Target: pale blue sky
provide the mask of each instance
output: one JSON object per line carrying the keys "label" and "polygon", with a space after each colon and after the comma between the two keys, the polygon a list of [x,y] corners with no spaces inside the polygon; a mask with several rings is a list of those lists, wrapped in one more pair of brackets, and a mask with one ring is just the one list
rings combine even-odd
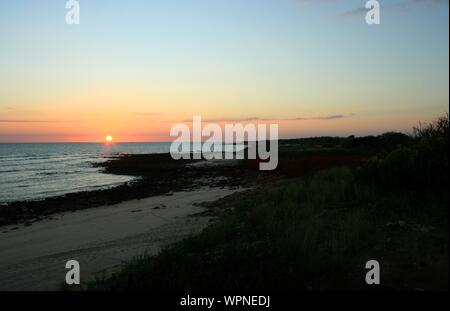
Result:
{"label": "pale blue sky", "polygon": [[[380,132],[379,122],[385,122],[386,130],[405,130],[420,120],[428,120],[448,110],[449,56],[448,1],[432,0],[400,0],[380,1],[382,6],[381,26],[365,25],[362,0],[88,0],[81,0],[81,26],[65,25],[65,0],[16,0],[0,2],[0,140],[24,132],[18,126],[12,130],[11,123],[1,125],[1,120],[31,120],[40,119],[66,121],[71,118],[84,120],[86,111],[102,111],[110,104],[111,120],[124,113],[136,112],[161,115],[160,119],[185,119],[197,112],[209,118],[271,118],[344,116],[348,124],[326,123],[322,127],[330,127],[329,134]],[[309,129],[299,126],[299,134],[292,125],[285,132],[285,136],[328,133],[317,125]]]}

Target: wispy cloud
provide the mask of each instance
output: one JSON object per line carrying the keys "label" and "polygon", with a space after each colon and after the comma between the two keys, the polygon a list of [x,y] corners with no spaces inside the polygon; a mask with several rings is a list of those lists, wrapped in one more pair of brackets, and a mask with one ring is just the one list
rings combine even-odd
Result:
{"label": "wispy cloud", "polygon": [[[215,123],[237,123],[257,121],[265,122],[274,121],[314,121],[312,120],[323,121],[341,119],[349,117],[341,114],[336,115],[323,116],[307,117],[303,117],[301,116],[289,118],[269,118],[251,117],[235,118],[213,119],[202,119],[202,122]],[[187,119],[182,122],[192,122],[192,119]]]}
{"label": "wispy cloud", "polygon": [[285,119],[283,120],[301,121],[318,120],[329,120],[342,119],[347,117],[343,115],[329,115],[331,116],[317,117],[301,117]]}
{"label": "wispy cloud", "polygon": [[81,121],[75,120],[35,120],[17,119],[0,119],[0,123],[77,123]]}
{"label": "wispy cloud", "polygon": [[364,7],[358,7],[344,12],[339,15],[346,17],[344,16],[359,16],[364,14],[367,13],[367,9]]}
{"label": "wispy cloud", "polygon": [[[122,113],[127,114],[135,115],[140,116],[152,116],[161,115],[161,113],[157,112],[150,112],[132,111],[122,111]],[[96,110],[90,110],[87,112],[92,113],[102,113],[105,111],[98,109],[94,109]]]}
{"label": "wispy cloud", "polygon": [[[427,8],[431,9],[447,5],[449,4],[449,0],[402,0],[398,1],[390,1],[388,4],[380,0],[381,7],[385,10],[400,11],[406,11],[409,9],[416,7],[423,8]],[[359,16],[364,14],[368,11],[363,4],[362,6],[347,10],[340,15],[345,16],[355,16],[355,15]]]}
{"label": "wispy cloud", "polygon": [[[204,122],[215,123],[222,123],[224,122],[231,123],[246,122],[257,121],[266,120],[261,118],[255,117],[244,117],[242,118],[238,118],[210,119],[205,119],[201,120]],[[190,120],[186,120],[183,122],[189,122],[193,120],[191,119]]]}

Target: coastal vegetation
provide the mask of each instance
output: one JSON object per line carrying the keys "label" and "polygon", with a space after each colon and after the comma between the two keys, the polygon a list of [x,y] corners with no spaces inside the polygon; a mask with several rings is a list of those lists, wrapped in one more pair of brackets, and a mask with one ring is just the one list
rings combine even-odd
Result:
{"label": "coastal vegetation", "polygon": [[[381,285],[374,288],[415,290],[448,288],[448,227],[449,211],[448,169],[449,117],[447,113],[431,124],[420,125],[409,134],[389,133],[380,136],[337,138],[317,138],[281,141],[280,146],[280,164],[275,177],[265,172],[263,177],[269,181],[251,189],[205,205],[219,219],[198,235],[169,246],[156,256],[142,256],[124,264],[120,271],[108,276],[104,275],[88,285],[90,290],[175,289],[304,289],[316,290],[337,289],[373,289],[365,283],[365,262],[375,259],[381,264]],[[239,168],[250,173],[256,166],[254,161],[246,160]]]}

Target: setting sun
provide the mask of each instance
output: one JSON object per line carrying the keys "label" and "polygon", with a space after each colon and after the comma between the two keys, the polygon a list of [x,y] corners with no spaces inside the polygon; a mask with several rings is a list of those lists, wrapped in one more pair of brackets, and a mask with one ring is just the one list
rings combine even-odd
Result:
{"label": "setting sun", "polygon": [[109,135],[105,137],[105,140],[108,142],[112,142],[113,138],[113,137]]}

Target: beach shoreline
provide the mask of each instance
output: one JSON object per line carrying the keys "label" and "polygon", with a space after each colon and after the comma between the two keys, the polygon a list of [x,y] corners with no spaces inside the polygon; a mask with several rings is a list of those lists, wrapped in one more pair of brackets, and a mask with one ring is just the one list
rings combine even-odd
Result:
{"label": "beach shoreline", "polygon": [[121,203],[94,208],[54,214],[52,218],[40,221],[31,226],[21,225],[3,226],[0,241],[0,275],[2,280],[0,290],[55,290],[62,289],[66,272],[65,263],[69,260],[78,260],[81,267],[82,282],[91,281],[118,267],[123,262],[140,255],[155,255],[164,247],[199,232],[215,218],[210,215],[200,215],[208,209],[201,204],[212,202],[243,190],[243,188],[211,187],[201,187],[195,190],[174,192],[171,196],[161,195],[127,201]]}
{"label": "beach shoreline", "polygon": [[251,176],[242,176],[242,167],[236,167],[236,160],[222,161],[220,166],[216,164],[209,166],[206,161],[188,160],[174,161],[169,154],[130,154],[112,158],[105,162],[93,164],[107,174],[132,176],[137,178],[133,181],[105,189],[69,193],[64,195],[46,198],[41,200],[16,201],[0,206],[0,228],[7,225],[22,224],[30,226],[37,222],[50,218],[55,214],[63,212],[80,210],[115,204],[131,200],[145,198],[157,195],[169,195],[175,191],[192,190],[203,186],[236,187],[244,184],[244,179],[251,180]]}
{"label": "beach shoreline", "polygon": [[80,192],[34,201],[14,202],[0,208],[0,276],[2,280],[0,290],[58,290],[64,288],[65,264],[68,260],[78,260],[81,266],[83,283],[92,281],[97,277],[101,277],[120,267],[121,263],[129,260],[136,256],[155,255],[166,246],[200,232],[205,227],[220,213],[216,210],[209,207],[213,202],[248,188],[243,186],[246,178],[240,174],[242,167],[235,161],[175,161],[167,154],[135,154],[119,156],[95,165],[108,174],[128,175],[138,177],[136,181],[107,189]]}

